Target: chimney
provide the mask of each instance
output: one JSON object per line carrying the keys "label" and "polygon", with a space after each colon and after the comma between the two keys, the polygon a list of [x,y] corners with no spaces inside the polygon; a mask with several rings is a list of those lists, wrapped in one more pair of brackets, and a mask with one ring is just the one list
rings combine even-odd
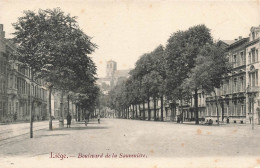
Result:
{"label": "chimney", "polygon": [[242,38],[242,36],[239,36],[239,40],[243,39]]}
{"label": "chimney", "polygon": [[4,31],[3,30],[3,24],[0,24],[0,32]]}

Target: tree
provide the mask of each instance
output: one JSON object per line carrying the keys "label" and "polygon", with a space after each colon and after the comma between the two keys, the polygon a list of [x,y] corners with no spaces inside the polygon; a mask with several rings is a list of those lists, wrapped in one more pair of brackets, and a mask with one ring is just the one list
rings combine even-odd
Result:
{"label": "tree", "polygon": [[[166,83],[166,88],[168,97],[174,97],[180,100],[183,96],[177,97],[177,95],[181,95],[179,91],[184,80],[188,78],[188,74],[190,73],[192,68],[194,68],[195,64],[195,60],[197,57],[201,49],[207,44],[212,44],[213,42],[209,29],[204,25],[198,25],[188,29],[187,31],[179,31],[173,34],[168,40],[165,51],[166,67],[167,78]],[[198,124],[198,108],[194,108],[196,109],[195,113],[196,117],[196,124]],[[197,104],[197,95],[195,89],[195,104]]]}
{"label": "tree", "polygon": [[[38,13],[31,11],[25,11],[23,16],[18,18],[17,22],[13,24],[15,30],[14,34],[15,36],[14,40],[17,45],[17,51],[16,55],[18,60],[30,66],[35,78],[43,78],[48,83],[49,95],[51,95],[52,89],[55,88],[63,91],[65,90],[70,91],[76,90],[78,86],[82,85],[82,81],[87,81],[92,84],[94,83],[95,79],[96,68],[88,54],[92,53],[96,47],[96,45],[90,42],[91,38],[83,33],[80,29],[77,23],[76,18],[64,13],[58,8],[55,9],[39,10]],[[49,129],[52,130],[51,109],[49,108],[50,121],[49,124]],[[49,106],[51,103],[50,98],[49,100]]]}
{"label": "tree", "polygon": [[[157,93],[157,98],[160,98],[161,104],[161,121],[163,121],[163,107],[165,91],[165,82],[167,77],[166,74],[165,64],[166,64],[165,60],[164,49],[162,45],[159,45],[158,47],[154,49],[155,50],[151,52],[153,63],[153,72],[154,70],[157,74],[155,80],[153,81],[156,88],[153,92],[154,92],[156,96]],[[155,107],[154,109],[156,109]]]}
{"label": "tree", "polygon": [[206,45],[201,49],[199,54],[197,58],[195,60],[195,66],[191,71],[191,72],[188,79],[187,77],[187,85],[193,90],[197,89],[201,89],[205,91],[209,94],[213,92],[215,96],[215,100],[217,109],[217,116],[218,126],[219,124],[219,115],[218,104],[218,100],[215,88],[220,88],[222,79],[225,74],[229,73],[231,69],[231,65],[229,63],[224,50],[218,43],[214,43],[216,44],[210,44]]}

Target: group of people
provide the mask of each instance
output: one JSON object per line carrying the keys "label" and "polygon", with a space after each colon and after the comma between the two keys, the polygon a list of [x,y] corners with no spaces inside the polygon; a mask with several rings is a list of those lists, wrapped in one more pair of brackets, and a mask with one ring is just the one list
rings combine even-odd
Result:
{"label": "group of people", "polygon": [[[72,117],[70,113],[67,115],[67,128],[70,128],[71,123],[72,119]],[[87,121],[88,123],[89,119],[86,114],[85,121],[86,127],[87,125]],[[100,123],[100,115],[97,116],[98,122],[99,125]]]}

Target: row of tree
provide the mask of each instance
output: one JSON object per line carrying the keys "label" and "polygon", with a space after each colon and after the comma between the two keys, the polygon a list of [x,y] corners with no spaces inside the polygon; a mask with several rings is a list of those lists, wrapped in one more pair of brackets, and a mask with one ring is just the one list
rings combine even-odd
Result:
{"label": "row of tree", "polygon": [[182,106],[182,100],[190,99],[193,94],[195,103],[195,120],[197,125],[199,123],[198,108],[198,90],[203,90],[204,92],[209,94],[215,91],[215,88],[219,88],[223,75],[229,72],[231,67],[225,54],[225,50],[222,46],[220,42],[214,42],[209,29],[204,25],[197,25],[185,31],[179,31],[172,34],[168,40],[166,45],[164,48],[161,44],[155,49],[152,52],[143,54],[137,62],[134,69],[130,73],[130,77],[125,81],[119,84],[112,89],[109,94],[110,98],[109,104],[110,108],[114,109],[119,112],[119,116],[129,116],[129,107],[132,106],[133,112],[133,116],[137,116],[137,106],[139,106],[139,114],[141,110],[140,105],[143,104],[143,108],[142,118],[145,119],[145,103],[147,103],[148,109],[148,120],[151,120],[151,115],[150,100],[154,101],[154,119],[158,120],[158,115],[156,112],[156,101],[160,98],[161,106],[161,116],[160,120],[163,121],[163,107],[164,97],[176,103],[180,100]]}
{"label": "row of tree", "polygon": [[[73,100],[76,105],[84,111],[88,110],[88,111],[93,112],[97,103],[99,92],[99,88],[95,85],[96,77],[96,67],[89,55],[98,47],[93,43],[91,42],[91,38],[82,31],[79,27],[76,18],[64,13],[61,9],[57,8],[56,9],[38,10],[38,12],[30,11],[25,11],[23,16],[18,18],[17,22],[13,24],[15,31],[13,40],[17,47],[17,49],[13,55],[13,57],[31,68],[34,80],[38,78],[44,79],[44,80],[49,91],[49,113],[50,117],[49,124],[49,129],[52,130],[51,103],[52,90],[59,90],[61,93],[61,98],[60,117],[63,114],[63,98],[65,94],[68,96],[68,100]],[[63,122],[63,117],[61,117],[61,121]]]}

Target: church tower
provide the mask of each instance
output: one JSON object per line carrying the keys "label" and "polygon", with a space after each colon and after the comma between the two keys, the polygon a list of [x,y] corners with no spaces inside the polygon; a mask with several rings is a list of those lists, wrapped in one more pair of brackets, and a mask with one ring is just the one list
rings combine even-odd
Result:
{"label": "church tower", "polygon": [[106,77],[111,78],[113,77],[115,72],[117,69],[117,63],[115,61],[111,60],[107,62],[106,75]]}

